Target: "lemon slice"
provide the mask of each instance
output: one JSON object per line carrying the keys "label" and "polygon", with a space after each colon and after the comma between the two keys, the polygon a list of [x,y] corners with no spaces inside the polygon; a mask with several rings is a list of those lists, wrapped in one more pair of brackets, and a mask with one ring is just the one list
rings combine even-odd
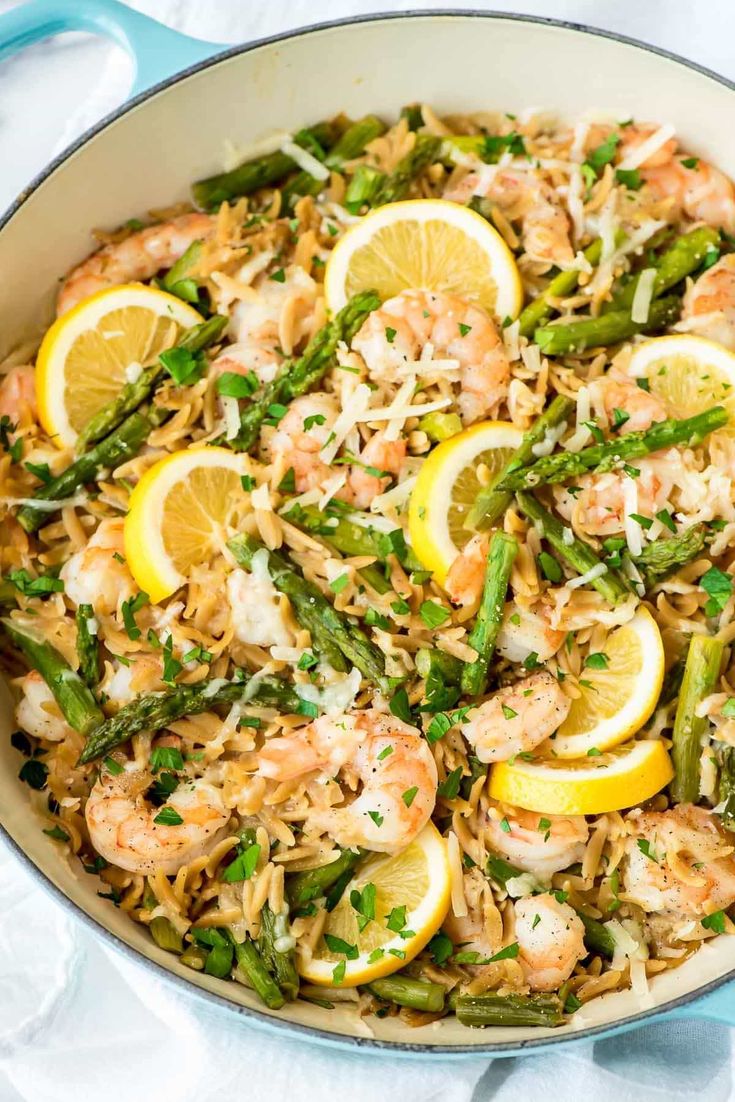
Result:
{"label": "lemon slice", "polygon": [[522,432],[510,423],[489,421],[477,424],[439,444],[422,464],[409,504],[409,531],[413,550],[426,569],[430,569],[441,583],[453,561],[471,537],[471,532],[464,528],[466,517],[482,487],[477,476],[477,468],[483,463],[494,476],[505,465],[522,440]]}
{"label": "lemon slice", "polygon": [[325,273],[325,292],[328,307],[336,313],[356,293],[373,288],[385,300],[407,289],[449,292],[477,303],[499,319],[515,318],[521,308],[523,297],[522,284],[513,255],[497,231],[476,212],[445,199],[403,201],[385,205],[366,216],[343,236],[331,254]]}
{"label": "lemon slice", "polygon": [[206,561],[223,550],[226,540],[234,534],[239,520],[248,509],[249,497],[243,489],[241,477],[245,470],[243,457],[225,448],[207,447],[176,452],[158,462],[147,471],[132,493],[124,530],[126,559],[135,581],[154,603],[161,601],[183,585],[191,566]]}
{"label": "lemon slice", "polygon": [[[340,987],[349,987],[369,982],[397,971],[417,955],[439,928],[446,915],[450,899],[450,876],[446,844],[434,825],[430,822],[412,843],[398,855],[376,854],[369,858],[346,888],[340,901],[327,918],[323,933],[351,947],[348,960],[346,951],[337,952],[321,937],[313,955],[303,954],[298,965],[301,975],[312,983]],[[362,892],[369,883],[375,886],[374,918],[360,930],[358,922],[360,915],[351,902],[351,894],[356,890]],[[392,911],[394,916],[389,930],[386,922]]]}
{"label": "lemon slice", "polygon": [[674,774],[672,763],[663,743],[657,740],[630,741],[599,756],[590,756],[572,761],[555,759],[524,761],[519,758],[494,765],[491,770],[489,793],[494,799],[535,812],[566,815],[596,815],[637,805],[652,797],[670,782]]}
{"label": "lemon slice", "polygon": [[735,354],[720,344],[694,334],[682,334],[655,338],[635,347],[629,362],[628,371],[637,378],[647,379],[650,392],[663,400],[670,417],[687,418],[717,405],[726,406],[730,416],[729,431],[735,430]]}
{"label": "lemon slice", "polygon": [[611,633],[605,644],[604,653],[596,657],[600,667],[586,665],[581,675],[580,696],[572,702],[570,712],[551,743],[555,755],[561,758],[580,758],[595,750],[607,750],[626,740],[643,726],[655,709],[664,677],[664,650],[659,630],[649,611],[641,606],[630,621]]}
{"label": "lemon slice", "polygon": [[59,447],[72,447],[81,429],[102,407],[117,396],[127,382],[133,381],[140,368],[154,363],[159,353],[174,344],[181,330],[201,323],[203,319],[197,311],[174,296],[157,289],[134,283],[109,288],[88,297],[53,323],[46,333],[39,350],[36,368],[36,384],[40,422]]}

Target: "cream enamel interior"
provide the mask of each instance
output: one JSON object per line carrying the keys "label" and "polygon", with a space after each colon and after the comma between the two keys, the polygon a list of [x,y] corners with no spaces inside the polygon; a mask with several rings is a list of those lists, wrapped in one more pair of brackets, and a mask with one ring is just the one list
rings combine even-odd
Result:
{"label": "cream enamel interior", "polygon": [[[221,170],[224,138],[245,146],[275,129],[298,127],[343,110],[354,117],[369,111],[391,117],[405,103],[423,99],[445,113],[496,106],[515,113],[533,103],[575,118],[587,107],[610,111],[618,120],[634,116],[674,123],[688,150],[710,159],[735,176],[735,147],[728,139],[735,123],[735,94],[716,80],[645,49],[572,29],[498,17],[431,14],[350,24],[303,33],[226,58],[158,92],[113,121],[69,157],[26,199],[0,232],[0,270],[13,276],[0,281],[0,356],[49,322],[58,278],[91,250],[90,227],[111,227],[147,209],[187,198],[190,181]],[[80,909],[130,947],[193,984],[263,1015],[347,1037],[429,1046],[484,1046],[538,1040],[551,1031],[512,1029],[467,1030],[452,1019],[410,1031],[394,1019],[358,1021],[355,1016],[302,1003],[272,1016],[243,987],[196,974],[156,947],[142,929],[96,895],[97,880],[60,859],[59,847],[43,834],[29,804],[29,790],[16,779],[21,759],[9,744],[13,717],[5,691],[0,697],[0,821],[10,837],[51,882]],[[568,1037],[583,1028],[609,1024],[680,997],[735,969],[735,937],[707,945],[680,969],[656,979],[646,1006],[629,992],[601,997],[576,1014],[572,1025],[552,1032],[554,1038]]]}

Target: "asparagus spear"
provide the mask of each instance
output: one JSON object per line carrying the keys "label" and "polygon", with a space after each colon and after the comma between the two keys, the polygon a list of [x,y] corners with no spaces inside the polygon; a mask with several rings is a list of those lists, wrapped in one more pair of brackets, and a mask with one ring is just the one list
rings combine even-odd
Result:
{"label": "asparagus spear", "polygon": [[[45,502],[57,502],[74,495],[84,485],[95,480],[102,470],[114,468],[134,456],[145,443],[151,433],[165,418],[167,411],[154,408],[146,412],[138,411],[132,414],[112,433],[82,455],[62,473],[38,490],[33,496]],[[20,509],[16,518],[26,532],[33,533],[47,520],[53,510],[28,504]]]}
{"label": "asparagus spear", "polygon": [[588,950],[603,956],[607,959],[612,960],[615,950],[615,940],[604,924],[580,911],[576,911],[584,926],[584,943]]}
{"label": "asparagus spear", "polygon": [[166,951],[182,954],[184,950],[183,939],[180,933],[166,917],[159,915],[150,920],[149,930],[153,939],[158,946]]}
{"label": "asparagus spear", "polygon": [[532,461],[534,457],[533,446],[543,442],[548,431],[556,428],[568,419],[575,407],[571,400],[561,395],[557,395],[524,436],[520,446],[490,484],[481,490],[467,517],[466,527],[474,531],[483,531],[493,526],[504,513],[510,504],[512,497],[511,491],[499,491],[498,486],[513,473]]}
{"label": "asparagus spear", "polygon": [[260,429],[269,412],[304,394],[321,380],[334,365],[335,352],[339,342],[344,341],[349,344],[368,315],[381,304],[379,296],[372,290],[357,295],[330,321],[312,338],[302,356],[297,360],[284,365],[274,380],[263,388],[263,392],[242,413],[240,430],[236,438],[228,442],[234,450],[249,450],[257,440]]}
{"label": "asparagus spear", "polygon": [[288,911],[280,915],[275,915],[267,902],[260,913],[261,926],[258,942],[258,949],[265,964],[274,977],[281,991],[288,1000],[297,998],[299,987],[299,978],[295,963],[295,954],[293,948],[282,949],[278,943],[289,939]]}
{"label": "asparagus spear", "polygon": [[725,826],[731,830],[735,829],[735,748],[722,743],[720,750],[719,788],[718,795],[720,804],[724,804],[720,816]]}
{"label": "asparagus spear", "polygon": [[82,678],[91,689],[99,683],[99,647],[97,635],[90,630],[90,622],[94,622],[94,611],[92,606],[88,604],[80,604],[76,612],[77,640],[77,652],[79,660],[79,671]]}
{"label": "asparagus spear", "polygon": [[[656,298],[679,283],[700,266],[707,253],[718,247],[720,238],[718,231],[708,226],[702,226],[677,238],[671,246],[661,256],[656,264],[656,274],[653,286],[653,298]],[[640,272],[614,294],[610,306],[611,310],[629,309],[632,305],[640,275]]]}
{"label": "asparagus spear", "polygon": [[426,981],[399,974],[394,974],[385,978],[372,981],[367,987],[370,992],[382,1000],[428,1013],[440,1013],[444,1011],[445,989],[441,984]]}
{"label": "asparagus spear", "polygon": [[[76,446],[77,453],[82,453],[87,446],[104,438],[121,424],[125,418],[145,402],[166,374],[166,368],[157,361],[143,370],[135,382],[126,384],[119,395],[94,415],[79,434]],[[220,337],[229,321],[225,316],[215,315],[206,321],[187,330],[181,337],[176,346],[194,354],[201,352]]]}
{"label": "asparagus spear", "polygon": [[475,624],[467,640],[469,646],[477,651],[478,656],[475,662],[464,664],[461,681],[462,693],[467,696],[480,696],[486,691],[489,664],[495,649],[495,644],[502,620],[505,597],[513,563],[518,551],[518,543],[514,537],[501,531],[495,531],[489,546],[483,590]]}
{"label": "asparagus spear", "polygon": [[[345,164],[363,153],[366,145],[385,132],[386,126],[376,115],[367,115],[350,126],[338,139],[324,159],[324,166],[331,171],[341,172]],[[285,184],[281,192],[283,209],[288,210],[292,208],[298,198],[307,195],[316,195],[324,188],[325,182],[312,176],[308,172],[302,171]]]}
{"label": "asparagus spear", "polygon": [[228,929],[227,934],[233,947],[238,967],[247,979],[262,1001],[269,1009],[276,1010],[282,1008],[286,1000],[278,985],[268,970],[254,942],[248,937],[242,942],[237,942],[232,934]]}
{"label": "asparagus spear", "polygon": [[199,262],[202,252],[203,240],[195,240],[172,266],[160,281],[161,288],[170,293],[195,305],[199,302],[198,286],[195,280],[191,278],[191,272]]}
{"label": "asparagus spear", "polygon": [[17,588],[8,580],[4,578],[0,578],[0,606],[11,606],[16,604]]}
{"label": "asparagus spear", "polygon": [[53,695],[67,723],[77,732],[88,735],[103,724],[104,716],[89,688],[55,648],[45,641],[37,638],[30,630],[21,626],[9,618],[2,618],[1,622],[11,640],[24,654],[32,669],[40,673]]}
{"label": "asparagus spear", "polygon": [[715,406],[692,417],[680,420],[671,418],[654,423],[649,429],[627,433],[599,444],[590,445],[576,453],[561,452],[538,459],[529,466],[518,469],[503,477],[497,486],[499,490],[510,492],[535,488],[543,484],[558,484],[590,471],[601,473],[615,469],[630,461],[672,446],[695,446],[713,431],[727,424],[729,414],[723,406]]}
{"label": "asparagus spear", "polygon": [[[392,534],[352,520],[346,515],[333,515],[322,512],[313,506],[299,506],[294,512],[285,514],[287,519],[299,526],[321,537],[342,554],[350,556],[365,556],[372,555],[380,559],[385,558],[384,547],[381,541]],[[400,555],[401,561],[409,571],[419,570],[423,569],[422,565],[408,546],[405,553]],[[352,515],[364,517],[369,522],[371,518],[366,514],[361,514],[355,511]]]}
{"label": "asparagus spear", "polygon": [[487,994],[483,995],[459,995],[454,1002],[455,1015],[463,1025],[471,1027],[502,1026],[528,1026],[551,1027],[557,1026],[563,1022],[562,1006],[559,999],[553,995],[539,995],[533,996]]}
{"label": "asparagus spear", "polygon": [[363,851],[356,849],[344,849],[338,858],[327,864],[317,868],[295,873],[288,878],[286,887],[287,895],[292,907],[302,906],[326,894],[330,888],[347,872],[351,872],[363,856]]}
{"label": "asparagus spear", "polygon": [[[555,312],[555,308],[550,304],[550,300],[564,297],[571,294],[578,284],[580,272],[576,269],[561,272],[552,279],[544,290],[530,303],[524,308],[519,317],[519,331],[522,336],[530,337],[536,328],[544,324]],[[599,264],[602,251],[602,240],[598,238],[583,251],[584,258],[593,266]]]}
{"label": "asparagus spear", "polygon": [[571,352],[581,352],[588,348],[616,344],[636,334],[659,331],[674,323],[679,317],[681,306],[680,298],[669,296],[652,302],[646,322],[634,322],[629,310],[618,310],[595,317],[581,318],[575,321],[554,323],[535,329],[534,340],[543,354],[553,356]]}
{"label": "asparagus spear", "polygon": [[[259,189],[283,179],[297,167],[293,159],[279,150],[252,161],[247,162],[228,172],[216,175],[197,182],[192,186],[192,195],[197,205],[206,210],[217,209],[223,201],[250,194]],[[322,160],[324,156],[324,148],[330,147],[337,137],[336,128],[332,123],[322,122],[311,128],[300,130],[292,140]]]}
{"label": "asparagus spear", "polygon": [[[374,645],[360,628],[354,625],[344,613],[338,612],[315,585],[305,580],[302,574],[285,557],[274,551],[268,551],[268,564],[271,577],[277,589],[288,597],[299,622],[310,631],[315,644],[335,669],[345,671],[349,664],[356,667],[385,693],[390,689],[389,679],[385,676],[385,660],[381,651]],[[227,546],[239,564],[249,568],[254,554],[265,547],[252,536],[242,534],[228,541]]]}
{"label": "asparagus spear", "polygon": [[365,203],[371,208],[404,199],[414,179],[430,164],[437,158],[441,145],[441,139],[429,134],[417,133],[413,147],[391,172],[386,174],[367,166],[357,173],[358,179],[351,184],[346,197],[348,208],[356,213]]}
{"label": "asparagus spear", "polygon": [[112,718],[106,720],[89,738],[79,759],[81,765],[104,755],[142,730],[156,731],[185,716],[209,711],[219,705],[248,700],[263,706],[274,706],[285,712],[297,712],[301,700],[290,686],[274,678],[257,679],[254,691],[249,685],[247,680],[227,681],[220,679],[206,680],[193,685],[177,685],[167,692],[143,694],[122,707]]}
{"label": "asparagus spear", "polygon": [[703,523],[697,523],[670,538],[657,540],[647,545],[635,560],[635,564],[640,572],[646,589],[650,589],[670,574],[699,555],[705,547],[708,527]]}
{"label": "asparagus spear", "polygon": [[672,800],[676,803],[696,802],[699,794],[701,741],[709,723],[708,717],[697,717],[696,710],[701,701],[714,690],[718,679],[723,652],[723,643],[715,638],[703,635],[693,635],[689,644],[684,674],[675,717],[672,738],[672,753],[675,775],[670,788]]}
{"label": "asparagus spear", "polygon": [[605,600],[614,605],[619,603],[631,593],[624,581],[616,572],[601,561],[589,545],[575,537],[568,543],[569,531],[530,494],[522,492],[517,494],[517,501],[523,513],[540,528],[542,535],[562,559],[582,576],[603,565],[607,568],[589,580],[589,584],[599,592]]}

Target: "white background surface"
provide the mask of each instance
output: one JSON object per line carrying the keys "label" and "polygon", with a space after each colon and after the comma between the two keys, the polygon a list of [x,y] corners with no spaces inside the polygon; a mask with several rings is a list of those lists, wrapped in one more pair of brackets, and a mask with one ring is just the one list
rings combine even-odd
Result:
{"label": "white background surface", "polygon": [[[438,1063],[359,1057],[283,1041],[252,1030],[228,1014],[187,999],[108,950],[41,892],[0,843],[0,1102],[131,1102],[136,1098],[197,1102],[318,1102],[324,1099],[354,1102],[483,1102],[487,1099],[538,1102],[553,1093],[569,1101],[733,1100],[732,1029],[703,1022],[652,1025],[635,1033],[532,1058]],[[124,99],[131,75],[127,59],[116,47],[83,36],[67,35],[0,64],[0,210],[72,137]],[[734,78],[735,3],[724,0],[524,0],[519,10],[595,25],[655,43]],[[330,18],[382,9],[452,6],[446,3],[346,0],[146,0],[137,0],[131,5],[187,33],[214,41],[235,43]],[[516,11],[514,4],[476,2],[472,7]],[[529,84],[529,103],[543,105],[543,90]],[[0,0],[0,13],[14,6],[7,0]]]}

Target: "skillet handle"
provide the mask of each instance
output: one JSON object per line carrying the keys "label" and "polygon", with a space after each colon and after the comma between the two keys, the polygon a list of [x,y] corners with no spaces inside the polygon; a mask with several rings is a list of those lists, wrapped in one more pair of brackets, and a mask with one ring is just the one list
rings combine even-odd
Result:
{"label": "skillet handle", "polygon": [[722,985],[712,992],[684,1006],[675,1012],[675,1016],[681,1018],[702,1018],[735,1027],[735,982]]}
{"label": "skillet handle", "polygon": [[87,31],[110,38],[125,49],[133,61],[135,74],[129,95],[134,96],[179,71],[208,58],[222,50],[225,46],[196,39],[177,32],[115,0],[29,0],[0,16],[0,60],[42,39],[69,31]]}

